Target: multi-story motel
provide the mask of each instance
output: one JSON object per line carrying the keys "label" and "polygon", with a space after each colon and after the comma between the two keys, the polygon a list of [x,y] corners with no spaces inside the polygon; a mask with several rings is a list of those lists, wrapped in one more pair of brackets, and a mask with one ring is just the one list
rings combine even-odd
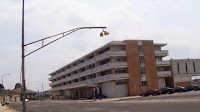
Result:
{"label": "multi-story motel", "polygon": [[167,81],[167,77],[171,76],[170,65],[170,61],[164,61],[162,57],[168,56],[168,50],[162,50],[162,48],[168,44],[159,43],[155,43],[151,40],[126,40],[124,41],[113,41],[97,49],[82,57],[59,69],[48,75],[52,76],[48,79],[51,81],[50,86],[52,87],[51,91],[53,96],[64,96],[67,98],[77,99],[78,98],[87,98],[93,94],[92,88],[95,87],[97,94],[102,94],[108,97],[119,97],[137,95],[149,89],[166,87],[166,85],[169,85]]}

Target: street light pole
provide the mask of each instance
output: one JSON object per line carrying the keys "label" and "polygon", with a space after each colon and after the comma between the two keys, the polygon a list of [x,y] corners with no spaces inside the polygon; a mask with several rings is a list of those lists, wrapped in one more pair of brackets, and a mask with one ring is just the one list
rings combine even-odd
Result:
{"label": "street light pole", "polygon": [[[109,35],[109,32],[108,32],[103,29],[106,29],[106,27],[81,27],[73,29],[57,34],[56,34],[52,36],[47,37],[33,42],[26,44],[24,44],[24,0],[22,2],[22,98],[23,108],[23,112],[26,112],[26,101],[25,103],[26,95],[26,87],[25,83],[26,85],[25,78],[25,57],[43,48],[60,39],[76,31],[83,29],[102,29],[104,30],[100,33],[100,37],[101,37],[105,35]],[[40,47],[37,49],[25,55],[24,51],[24,47],[25,47],[32,44],[42,41],[42,47]],[[49,39],[53,37],[58,37],[56,36],[60,36],[60,37],[46,44],[44,44],[44,40],[45,40]]]}
{"label": "street light pole", "polygon": [[6,74],[2,76],[2,86],[3,84],[3,77],[7,75],[11,75],[10,74]]}
{"label": "street light pole", "polygon": [[43,100],[44,102],[44,98],[45,94],[44,91],[43,82],[39,81],[36,81],[42,83],[43,95]]}
{"label": "street light pole", "polygon": [[11,75],[10,74],[6,74],[1,77],[2,79],[2,85],[4,86],[3,93],[3,102],[5,102],[5,86],[3,84],[3,77],[7,75]]}

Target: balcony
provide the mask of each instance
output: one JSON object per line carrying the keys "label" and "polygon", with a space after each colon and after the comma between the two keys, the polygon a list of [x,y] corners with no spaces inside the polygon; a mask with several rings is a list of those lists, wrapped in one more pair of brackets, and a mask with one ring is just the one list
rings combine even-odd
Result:
{"label": "balcony", "polygon": [[166,77],[171,76],[171,71],[157,71],[157,77]]}
{"label": "balcony", "polygon": [[50,91],[55,91],[59,90],[70,89],[80,87],[88,87],[94,84],[95,84],[108,81],[113,80],[120,80],[129,79],[129,77],[128,73],[123,73],[121,74],[111,74],[103,76],[102,76],[92,79],[87,80],[74,83],[59,87],[50,89]]}
{"label": "balcony", "polygon": [[155,56],[168,56],[168,50],[162,50],[160,51],[155,51]]}
{"label": "balcony", "polygon": [[124,50],[120,50],[122,51],[108,51],[108,55],[111,56],[126,56],[126,51]]}
{"label": "balcony", "polygon": [[170,66],[170,61],[156,61],[156,66]]}

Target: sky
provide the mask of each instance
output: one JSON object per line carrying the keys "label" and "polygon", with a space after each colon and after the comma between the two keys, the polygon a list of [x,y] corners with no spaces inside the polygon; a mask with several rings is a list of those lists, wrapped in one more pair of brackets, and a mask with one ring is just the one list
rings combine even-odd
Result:
{"label": "sky", "polygon": [[[27,89],[30,89],[36,91],[42,91],[41,83],[36,81],[42,81],[44,85],[44,89],[47,90],[50,88],[48,78],[50,78],[49,74],[71,62],[111,41],[122,41],[126,39],[154,40],[155,43],[167,43],[168,45],[162,49],[169,50],[169,56],[164,59],[172,59],[200,58],[200,44],[199,46],[200,38],[200,13],[199,0],[25,0],[25,43],[28,43],[37,40],[78,27],[106,26],[111,35],[99,38],[99,34],[103,29],[87,29],[78,31],[32,54],[25,58],[25,76]],[[22,25],[22,0],[0,0],[0,47],[0,76],[7,74],[12,74],[3,77],[4,85],[6,89],[13,89],[16,83],[20,82],[21,62],[21,39],[22,35],[21,31]],[[25,52],[26,54],[39,47],[41,47],[41,43],[34,44],[25,48]]]}

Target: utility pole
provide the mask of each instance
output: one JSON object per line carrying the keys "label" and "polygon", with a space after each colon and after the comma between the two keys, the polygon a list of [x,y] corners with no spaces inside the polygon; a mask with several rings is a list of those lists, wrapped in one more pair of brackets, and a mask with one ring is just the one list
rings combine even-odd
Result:
{"label": "utility pole", "polygon": [[25,61],[24,57],[25,59],[24,52],[24,0],[22,2],[22,93],[21,91],[22,95],[22,99],[23,107],[23,112],[26,112],[26,101],[25,103],[26,96],[26,92],[25,77]]}

